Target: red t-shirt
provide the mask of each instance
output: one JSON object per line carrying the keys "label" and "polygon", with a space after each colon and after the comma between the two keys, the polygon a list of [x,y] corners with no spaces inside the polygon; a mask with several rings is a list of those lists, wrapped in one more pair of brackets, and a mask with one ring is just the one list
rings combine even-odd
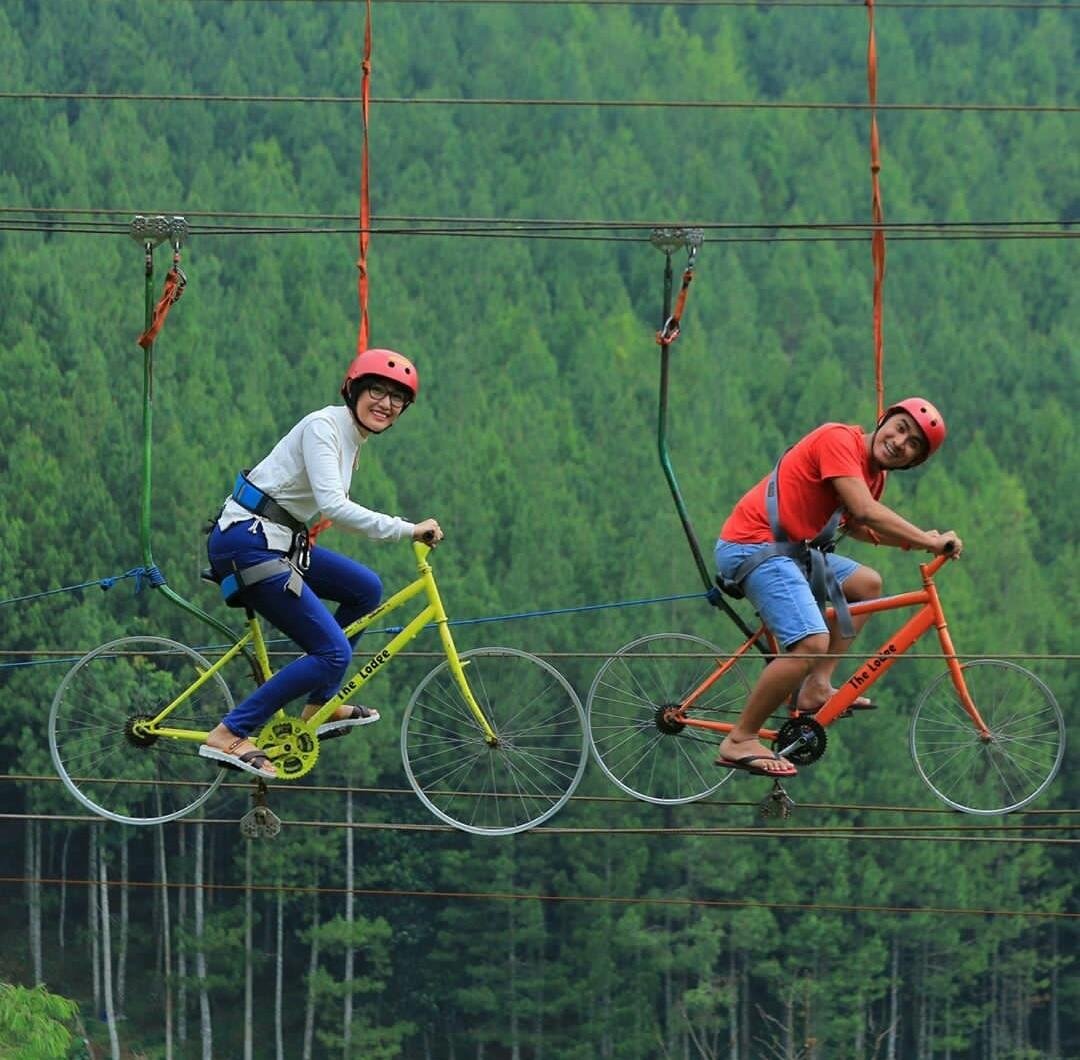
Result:
{"label": "red t-shirt", "polygon": [[[872,474],[863,430],[860,426],[828,423],[817,428],[794,445],[782,458],[778,477],[780,522],[789,539],[795,541],[813,539],[826,525],[841,501],[830,480],[839,477],[862,478],[875,499],[881,497],[885,484],[885,471]],[[768,542],[773,540],[765,502],[768,474],[740,499],[721,529],[720,537],[729,542],[744,543]]]}

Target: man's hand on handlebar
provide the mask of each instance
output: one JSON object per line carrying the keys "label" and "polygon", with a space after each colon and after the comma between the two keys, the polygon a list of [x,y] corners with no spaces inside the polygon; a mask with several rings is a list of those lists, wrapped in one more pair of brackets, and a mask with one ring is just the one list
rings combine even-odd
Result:
{"label": "man's hand on handlebar", "polygon": [[959,536],[953,531],[939,532],[935,530],[927,532],[933,541],[927,550],[936,555],[947,555],[954,559],[959,558],[963,549],[963,543]]}
{"label": "man's hand on handlebar", "polygon": [[427,519],[415,524],[412,536],[414,541],[421,541],[434,548],[443,538],[444,534],[436,519]]}

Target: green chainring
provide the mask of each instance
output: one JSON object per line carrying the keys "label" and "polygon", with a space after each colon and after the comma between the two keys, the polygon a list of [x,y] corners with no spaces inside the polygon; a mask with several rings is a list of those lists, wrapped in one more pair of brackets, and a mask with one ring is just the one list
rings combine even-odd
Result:
{"label": "green chainring", "polygon": [[319,754],[319,742],[312,728],[299,719],[278,715],[265,725],[254,740],[255,745],[267,754],[277,771],[277,779],[286,781],[295,780],[307,774],[316,764]]}

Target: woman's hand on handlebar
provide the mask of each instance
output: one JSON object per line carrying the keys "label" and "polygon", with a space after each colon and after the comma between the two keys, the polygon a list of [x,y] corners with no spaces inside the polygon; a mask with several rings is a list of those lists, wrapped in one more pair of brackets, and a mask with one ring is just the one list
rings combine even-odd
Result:
{"label": "woman's hand on handlebar", "polygon": [[436,519],[427,519],[415,524],[412,536],[414,541],[421,541],[433,547],[443,539],[444,534]]}

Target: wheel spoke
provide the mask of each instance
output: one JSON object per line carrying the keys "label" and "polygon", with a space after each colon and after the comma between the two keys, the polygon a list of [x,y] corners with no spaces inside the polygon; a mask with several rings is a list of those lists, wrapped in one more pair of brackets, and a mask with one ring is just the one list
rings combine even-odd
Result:
{"label": "wheel spoke", "polygon": [[949,672],[940,675],[926,690],[914,712],[909,743],[918,772],[936,795],[955,809],[978,814],[997,814],[1019,809],[1037,798],[1056,776],[1064,751],[1064,720],[1052,693],[1034,674],[1006,660],[976,660],[962,667],[963,679],[987,729],[987,736],[980,733],[963,708]]}
{"label": "wheel spoke", "polygon": [[407,709],[402,729],[402,754],[408,778],[422,801],[435,816],[463,830],[481,834],[511,834],[540,824],[565,804],[580,780],[587,759],[582,708],[569,684],[547,662],[515,649],[489,648],[462,653],[470,690],[496,737],[488,743],[446,662],[435,669],[418,686]]}
{"label": "wheel spoke", "polygon": [[[640,638],[621,649],[604,664],[590,688],[587,706],[589,736],[595,758],[611,781],[634,797],[659,804],[680,804],[708,795],[731,775],[713,765],[716,741],[706,738],[705,731],[670,723],[664,712],[680,706],[720,665],[724,653],[704,640],[686,634],[658,634]],[[726,714],[750,693],[740,660],[726,669],[687,711],[698,720]]]}
{"label": "wheel spoke", "polygon": [[[205,801],[222,780],[221,771],[197,755],[197,743],[165,737],[142,739],[131,735],[134,721],[153,718],[205,672],[210,664],[197,653],[177,642],[155,637],[128,637],[103,645],[77,662],[63,679],[55,695],[49,717],[49,742],[54,764],[67,790],[86,807],[105,818],[131,824],[155,824],[181,817]],[[232,699],[222,677],[216,673],[198,692],[169,713],[169,726],[205,730],[208,718],[219,719],[232,709]]]}

